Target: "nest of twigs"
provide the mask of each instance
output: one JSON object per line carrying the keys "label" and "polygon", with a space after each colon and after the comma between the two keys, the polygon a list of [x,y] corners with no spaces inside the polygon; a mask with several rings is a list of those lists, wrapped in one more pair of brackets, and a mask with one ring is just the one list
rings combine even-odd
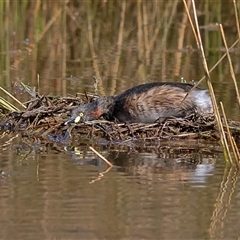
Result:
{"label": "nest of twigs", "polygon": [[[109,122],[105,120],[99,120],[67,126],[63,124],[70,116],[72,108],[78,105],[93,100],[85,97],[68,98],[70,97],[55,98],[43,96],[38,96],[27,103],[27,110],[20,112],[13,112],[5,116],[0,123],[0,127],[2,131],[16,132],[20,132],[26,136],[31,137],[37,137],[51,140],[57,142],[65,142],[71,139],[78,140],[83,140],[87,138],[98,139],[104,139],[112,141],[123,141],[135,139],[142,140],[166,139],[181,138],[201,138],[215,140],[220,138],[216,127],[214,116],[201,116],[197,113],[185,118],[177,118],[167,119],[162,122],[158,122],[150,124],[146,124],[134,123],[130,124],[114,122]],[[240,131],[240,122],[229,122],[233,135],[238,138]]]}

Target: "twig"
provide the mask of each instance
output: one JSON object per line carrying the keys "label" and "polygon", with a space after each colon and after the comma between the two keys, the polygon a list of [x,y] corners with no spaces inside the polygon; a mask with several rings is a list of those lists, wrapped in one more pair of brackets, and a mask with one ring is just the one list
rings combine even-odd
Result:
{"label": "twig", "polygon": [[105,163],[111,167],[113,167],[113,164],[110,162],[99,153],[93,148],[91,146],[88,148],[92,151],[105,162]]}

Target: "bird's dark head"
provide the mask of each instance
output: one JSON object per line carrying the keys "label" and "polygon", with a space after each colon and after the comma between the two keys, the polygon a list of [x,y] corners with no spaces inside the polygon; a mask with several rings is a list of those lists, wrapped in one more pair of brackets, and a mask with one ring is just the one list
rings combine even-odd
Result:
{"label": "bird's dark head", "polygon": [[101,97],[96,100],[90,103],[85,104],[75,107],[72,111],[71,117],[65,122],[65,126],[66,125],[70,123],[74,123],[90,121],[95,120],[99,118],[103,115],[106,114],[106,115],[110,114],[113,108],[114,104],[114,98],[112,97]]}

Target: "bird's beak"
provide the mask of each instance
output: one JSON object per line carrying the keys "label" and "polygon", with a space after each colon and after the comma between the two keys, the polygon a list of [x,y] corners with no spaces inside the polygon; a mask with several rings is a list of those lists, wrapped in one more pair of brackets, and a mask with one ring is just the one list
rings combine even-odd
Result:
{"label": "bird's beak", "polygon": [[64,124],[64,125],[68,125],[68,124],[76,122],[75,121],[75,117],[70,117]]}
{"label": "bird's beak", "polygon": [[68,125],[70,123],[76,123],[83,122],[83,121],[82,117],[78,116],[76,117],[73,116],[69,118],[64,124],[64,125]]}

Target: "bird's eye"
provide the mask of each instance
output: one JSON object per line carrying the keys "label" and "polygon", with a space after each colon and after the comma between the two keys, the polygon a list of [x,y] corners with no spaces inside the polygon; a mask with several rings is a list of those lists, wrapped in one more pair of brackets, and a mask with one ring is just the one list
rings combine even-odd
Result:
{"label": "bird's eye", "polygon": [[83,120],[82,119],[82,118],[84,115],[83,111],[82,113],[81,111],[75,119],[74,122],[77,123]]}

